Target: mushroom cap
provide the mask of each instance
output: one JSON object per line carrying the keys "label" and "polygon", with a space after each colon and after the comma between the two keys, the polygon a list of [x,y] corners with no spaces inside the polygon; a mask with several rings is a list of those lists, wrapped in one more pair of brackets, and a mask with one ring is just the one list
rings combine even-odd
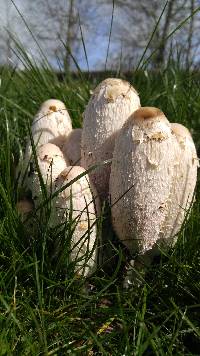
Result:
{"label": "mushroom cap", "polygon": [[169,196],[172,182],[176,139],[172,134],[170,125],[167,119],[161,111],[155,108],[141,108],[134,113],[123,126],[116,140],[111,169],[110,184],[110,188],[112,211],[111,209],[113,225],[118,236],[131,252],[142,254],[151,249],[155,246],[160,236],[160,229],[165,220],[166,214],[166,203]]}
{"label": "mushroom cap", "polygon": [[[41,106],[38,112],[34,118],[31,128],[32,135],[35,146],[38,147],[49,142],[58,145],[61,149],[67,136],[72,130],[72,124],[71,119],[67,110],[65,106],[61,101],[55,99],[51,99],[44,102]],[[32,148],[30,140],[26,144],[25,159],[27,163],[30,158],[32,153]]]}
{"label": "mushroom cap", "polygon": [[93,95],[99,95],[103,89],[105,99],[109,102],[114,102],[117,98],[121,96],[124,97],[130,97],[130,91],[134,91],[134,92],[138,97],[138,93],[134,87],[128,82],[124,80],[116,78],[108,78],[104,80],[94,89]]}
{"label": "mushroom cap", "polygon": [[[92,199],[94,203],[98,198],[95,188],[91,188],[91,184],[87,173],[80,178],[73,183],[62,192],[62,193],[65,198],[69,198],[72,192],[73,196],[91,195],[91,191],[93,194],[94,198]],[[60,187],[64,184],[70,183],[70,182],[78,176],[83,173],[85,173],[85,169],[79,166],[70,166],[66,168],[58,175],[56,179],[55,184],[56,187]]]}
{"label": "mushroom cap", "polygon": [[[140,100],[136,91],[131,84],[123,80],[114,78],[108,78],[99,84],[94,91],[85,110],[84,115],[81,149],[81,165],[86,169],[95,164],[112,158],[116,135],[131,114],[140,107]],[[110,167],[106,166],[92,172],[90,174],[91,181],[96,185],[97,190],[102,200],[106,199],[108,194],[109,177],[110,173]]]}
{"label": "mushroom cap", "polygon": [[[53,139],[62,136],[67,136],[72,129],[72,124],[71,119],[64,103],[55,99],[51,99],[44,102],[41,106],[33,121],[32,126],[32,132],[33,136],[39,132],[43,134],[42,130],[43,131],[49,134],[49,139]],[[50,141],[49,140],[45,142],[41,141],[41,145]]]}
{"label": "mushroom cap", "polygon": [[50,111],[55,112],[59,111],[60,110],[64,110],[64,111],[66,110],[66,106],[65,105],[62,101],[55,99],[49,99],[47,100],[41,104],[39,111],[40,112],[42,111],[46,113]]}
{"label": "mushroom cap", "polygon": [[66,139],[62,149],[64,156],[69,160],[71,167],[80,163],[81,155],[81,145],[82,129],[78,128],[77,129],[73,129],[69,134]]}
{"label": "mushroom cap", "polygon": [[42,160],[51,160],[55,157],[62,157],[63,159],[63,154],[59,147],[51,143],[47,143],[37,148],[36,152],[38,157]]}
{"label": "mushroom cap", "polygon": [[141,107],[133,113],[133,117],[135,118],[148,119],[156,118],[161,116],[161,117],[165,116],[163,112],[159,109],[155,107]]}
{"label": "mushroom cap", "polygon": [[193,201],[193,197],[197,179],[197,174],[198,160],[195,146],[191,135],[188,129],[182,125],[175,123],[171,124],[172,129],[172,133],[175,134],[176,140],[176,149],[175,153],[174,166],[173,183],[171,187],[170,196],[168,202],[168,215],[164,224],[160,235],[161,237],[161,242],[167,241],[171,241],[171,245],[175,243],[177,239],[177,236],[175,236],[180,230],[186,216],[189,217],[188,212],[190,211]]}
{"label": "mushroom cap", "polygon": [[175,134],[177,139],[179,143],[180,144],[184,146],[186,145],[190,145],[191,149],[195,151],[195,155],[197,155],[196,152],[196,150],[192,136],[190,132],[186,127],[181,124],[177,123],[171,123],[172,132]]}
{"label": "mushroom cap", "polygon": [[[39,169],[43,179],[44,183],[47,188],[47,190],[51,188],[52,184],[60,173],[66,168],[66,162],[63,155],[62,151],[55,144],[48,143],[39,147],[36,151]],[[39,177],[37,171],[35,170],[30,180],[29,187],[32,192],[33,199],[37,198],[41,196],[41,190]]]}
{"label": "mushroom cap", "polygon": [[52,174],[52,179],[54,180],[63,169],[65,169],[67,163],[61,150],[55,145],[51,143],[47,143],[39,147],[36,151],[39,167],[41,171],[43,177],[48,174]]}
{"label": "mushroom cap", "polygon": [[[55,181],[56,186],[62,186],[65,181],[65,184],[71,181],[79,175],[85,172],[85,169],[79,166],[70,166],[66,168],[57,176],[56,183]],[[73,183],[70,187],[65,189],[63,192],[64,195],[68,197],[71,193],[71,186],[74,191],[75,191],[75,195],[77,193],[82,193],[86,185],[86,188],[88,185],[87,176],[83,176],[83,177]],[[80,186],[79,182],[80,180],[82,184]]]}
{"label": "mushroom cap", "polygon": [[92,141],[91,146],[95,148],[99,145],[101,146],[104,141],[112,134],[122,127],[122,126],[127,119],[134,111],[140,107],[140,100],[137,92],[133,86],[127,81],[115,78],[108,78],[100,83],[96,88],[93,93],[84,112],[83,131],[83,139],[87,133],[86,140],[91,136]]}
{"label": "mushroom cap", "polygon": [[171,134],[171,128],[170,124],[165,115],[162,111],[154,107],[141,107],[132,114],[124,125],[128,127],[133,126],[134,128],[134,134],[133,139],[137,141],[137,140],[142,141],[147,139],[162,140],[170,136]]}
{"label": "mushroom cap", "polygon": [[[94,199],[91,192],[89,182],[89,177],[85,175],[74,182],[58,194],[53,200],[53,216],[51,220],[54,226],[66,221],[70,215],[75,223],[75,228],[71,240],[71,251],[70,256],[72,261],[75,261],[81,258],[83,260],[77,261],[75,271],[86,276],[90,274],[96,266],[96,251],[95,247],[96,239],[96,216],[94,203]],[[85,172],[84,168],[77,166],[72,166],[66,168],[57,178],[54,185],[54,191],[58,190],[68,183],[69,183],[79,175]]]}
{"label": "mushroom cap", "polygon": [[[41,106],[32,123],[31,132],[35,147],[37,148],[44,144],[51,143],[58,146],[61,149],[67,136],[72,130],[72,124],[71,119],[65,106],[61,101],[55,99],[51,99],[44,102]],[[23,177],[24,172],[29,164],[32,154],[32,147],[30,139],[29,139],[26,146],[25,155],[23,165],[21,170]],[[27,176],[25,184],[27,186],[29,185],[28,178]]]}
{"label": "mushroom cap", "polygon": [[187,138],[185,137],[191,138],[191,134],[187,128],[181,124],[177,123],[171,123],[172,130],[175,134],[178,137],[182,137]]}

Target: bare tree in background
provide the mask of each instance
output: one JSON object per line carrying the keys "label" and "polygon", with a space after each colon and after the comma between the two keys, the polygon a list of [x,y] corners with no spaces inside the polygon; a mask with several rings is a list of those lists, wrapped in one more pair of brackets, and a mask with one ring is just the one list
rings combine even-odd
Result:
{"label": "bare tree in background", "polygon": [[160,32],[160,45],[159,45],[157,54],[155,58],[155,63],[159,66],[163,64],[164,62],[165,50],[167,43],[167,42],[166,38],[169,32],[170,26],[172,19],[173,11],[176,1],[177,0],[169,0],[169,2],[168,6],[166,10],[166,14],[164,18],[164,23],[162,28]]}
{"label": "bare tree in background", "polygon": [[[85,0],[36,0],[32,1],[22,0],[14,0],[34,35],[32,37],[19,14],[12,4],[10,0],[0,0],[0,25],[2,35],[0,39],[0,63],[14,57],[11,51],[11,38],[9,30],[18,37],[29,55],[40,61],[40,52],[37,45],[34,41],[34,36],[38,38],[39,42],[51,64],[67,71],[74,68],[74,63],[70,53],[82,63],[85,59],[80,26],[80,20],[87,51],[88,42],[93,49],[92,56],[97,58],[98,70],[106,58],[106,47],[108,42],[112,11],[113,0],[96,0],[89,2]],[[167,39],[169,34],[181,21],[194,12],[195,8],[200,5],[199,0],[168,0],[164,13],[158,25],[158,20],[167,0],[114,0],[114,11],[109,60],[107,68],[116,67],[116,63],[120,62],[121,70],[131,69],[140,59],[155,28],[156,30],[146,50],[145,58],[153,52],[156,51],[151,61],[153,67],[162,67],[171,52],[175,57],[176,47],[184,54],[185,62],[188,68],[195,57],[196,62],[199,57],[197,50],[200,43],[198,34],[200,29],[200,14],[193,17],[171,38]],[[7,32],[1,29],[7,28]]]}
{"label": "bare tree in background", "polygon": [[3,25],[1,29],[1,33],[0,50],[0,57],[1,61],[6,61],[6,64],[9,64],[9,60],[10,60],[12,55],[11,50],[11,37],[10,35],[12,18],[11,9],[11,7],[8,1],[3,1],[2,4],[4,15],[4,17],[0,19],[2,25],[3,22]]}
{"label": "bare tree in background", "polygon": [[[69,70],[71,66],[71,60],[70,51],[76,52],[80,43],[80,37],[78,25],[78,13],[76,7],[78,5],[77,1],[73,0],[59,0],[56,2],[49,0],[45,0],[47,5],[46,10],[46,14],[51,20],[52,24],[57,24],[57,30],[56,37],[58,45],[55,51],[59,57],[61,53],[63,57],[63,64],[65,72]],[[51,35],[51,31],[49,34]]]}
{"label": "bare tree in background", "polygon": [[[76,13],[75,14],[74,4],[74,0],[69,0],[68,11],[68,22],[66,34],[66,45],[69,49],[73,47],[73,43],[78,39],[76,33],[75,27],[77,27],[78,19],[78,17]],[[70,63],[71,61],[70,54],[71,53],[67,52],[64,59],[64,63],[65,73],[70,67]]]}
{"label": "bare tree in background", "polygon": [[[96,34],[94,24],[96,0],[89,6],[86,0],[36,0],[32,1],[22,0],[14,0],[14,6],[11,0],[0,0],[0,28],[1,32],[0,43],[0,63],[6,63],[8,58],[17,63],[23,69],[23,61],[16,57],[12,50],[15,46],[13,42],[11,33],[16,40],[25,50],[30,58],[34,59],[38,64],[43,58],[38,46],[38,42],[49,61],[53,66],[66,71],[75,67],[74,61],[71,56],[70,51],[75,58],[82,63],[86,60],[84,45],[87,52],[87,43],[92,40],[93,42]],[[85,42],[83,47],[83,39]]]}
{"label": "bare tree in background", "polygon": [[[181,48],[182,51],[187,52],[187,62],[192,55],[193,47],[192,45],[195,34],[195,23],[199,21],[198,17],[192,17],[189,22],[176,32],[173,38],[168,39],[170,32],[175,29],[177,25],[193,12],[198,5],[196,0],[168,0],[168,2],[165,0],[139,0],[135,1],[129,0],[115,0],[115,14],[121,20],[115,21],[113,28],[113,39],[120,44],[122,44],[122,53],[123,57],[122,62],[127,66],[128,63],[132,66],[137,63],[136,58],[140,58],[151,36],[156,27],[156,30],[146,52],[146,56],[156,50],[156,52],[151,61],[152,65],[155,67],[161,67],[164,63],[169,54],[172,39],[173,39],[173,49],[177,47]],[[158,25],[158,21],[165,6],[165,10]],[[109,3],[112,7],[112,0],[110,0]]]}
{"label": "bare tree in background", "polygon": [[[38,4],[38,11],[41,13],[37,15],[44,18],[39,24],[33,17],[32,24],[33,31],[37,33],[37,36],[51,55],[54,53],[54,56],[58,58],[62,58],[62,66],[66,72],[73,67],[73,61],[70,52],[76,57],[81,47],[81,37],[79,19],[79,12],[81,13],[82,27],[87,26],[87,7],[83,5],[83,0],[37,0]],[[34,1],[32,5],[34,11],[36,5]]]}
{"label": "bare tree in background", "polygon": [[[189,26],[188,37],[188,41],[187,39],[188,44],[186,56],[186,65],[188,69],[190,66],[191,59],[192,55],[192,43],[194,32],[194,17],[192,16],[190,20]],[[190,9],[191,15],[194,11],[194,0],[190,0]]]}
{"label": "bare tree in background", "polygon": [[6,55],[7,59],[11,58],[11,38],[10,34],[11,28],[11,23],[10,8],[8,2],[6,2],[6,29],[7,27],[6,36],[5,42],[6,46]]}

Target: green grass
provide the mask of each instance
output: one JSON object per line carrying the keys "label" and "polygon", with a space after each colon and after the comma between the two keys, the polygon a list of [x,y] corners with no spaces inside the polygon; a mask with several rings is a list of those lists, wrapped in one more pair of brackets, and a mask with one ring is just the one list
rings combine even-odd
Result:
{"label": "green grass", "polygon": [[[80,127],[82,123],[82,113],[89,97],[89,91],[98,83],[89,81],[82,77],[75,80],[69,76],[61,83],[50,69],[40,69],[30,63],[26,71],[20,72],[13,71],[5,68],[1,68],[0,105],[0,136],[1,140],[0,153],[0,328],[0,355],[164,355],[200,355],[200,350],[200,203],[199,184],[197,184],[196,199],[190,218],[180,235],[176,246],[168,253],[154,263],[146,276],[144,285],[125,291],[122,286],[126,253],[111,232],[113,246],[107,241],[108,249],[113,249],[114,258],[110,252],[110,259],[103,270],[99,267],[97,272],[88,280],[77,279],[73,271],[73,264],[66,265],[68,248],[59,261],[53,258],[54,243],[56,238],[56,231],[52,231],[36,218],[37,232],[36,236],[23,224],[15,208],[17,201],[21,195],[21,190],[14,177],[16,163],[22,155],[28,135],[28,126],[41,103],[46,99],[54,97],[65,102],[73,120],[74,127]],[[171,62],[163,72],[139,71],[129,78],[140,94],[142,105],[160,107],[171,122],[180,122],[192,130],[194,140],[199,152],[200,146],[200,76],[198,72],[186,72]],[[105,241],[110,236],[104,236]]]}

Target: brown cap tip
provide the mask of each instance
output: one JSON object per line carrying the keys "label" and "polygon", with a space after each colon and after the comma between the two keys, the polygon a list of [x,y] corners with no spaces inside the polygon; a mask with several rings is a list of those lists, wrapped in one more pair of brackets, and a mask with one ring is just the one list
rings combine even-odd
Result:
{"label": "brown cap tip", "polygon": [[165,116],[163,112],[159,109],[154,107],[141,107],[133,113],[133,118],[142,119],[150,119],[155,118],[159,116]]}
{"label": "brown cap tip", "polygon": [[[118,95],[122,94],[127,94],[130,90],[134,91],[138,96],[138,94],[136,90],[128,81],[118,78],[107,78],[101,82],[100,83],[95,89],[93,94],[98,94],[101,89],[104,86],[113,88],[113,87],[117,90],[118,94]],[[111,90],[113,90],[112,88]]]}
{"label": "brown cap tip", "polygon": [[100,83],[100,84],[113,85],[119,85],[124,84],[122,85],[130,86],[130,83],[128,81],[118,78],[107,78]]}
{"label": "brown cap tip", "polygon": [[57,110],[57,107],[55,105],[51,105],[50,107],[49,105],[49,110],[53,111],[54,112],[58,111]]}

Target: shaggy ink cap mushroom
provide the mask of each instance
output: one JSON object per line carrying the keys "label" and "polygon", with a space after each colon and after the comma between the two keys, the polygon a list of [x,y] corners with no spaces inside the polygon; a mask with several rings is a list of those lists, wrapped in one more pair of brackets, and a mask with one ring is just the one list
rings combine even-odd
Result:
{"label": "shaggy ink cap mushroom", "polygon": [[168,215],[164,225],[161,232],[161,241],[165,239],[166,240],[170,241],[173,246],[177,239],[177,234],[180,230],[183,223],[186,217],[188,218],[192,206],[197,178],[197,169],[199,164],[198,161],[196,149],[191,135],[188,129],[182,125],[177,123],[171,123],[172,132],[176,139],[175,152],[174,167],[173,182],[171,189],[170,198],[168,202]]}
{"label": "shaggy ink cap mushroom", "polygon": [[[94,201],[90,188],[88,175],[84,175],[71,184],[62,191],[54,198],[52,200],[52,210],[51,225],[54,226],[64,223],[70,215],[72,220],[71,221],[74,225],[73,233],[71,237],[70,256],[71,261],[75,261],[75,272],[86,276],[90,275],[96,267],[96,255],[97,251],[95,247],[97,230],[96,229],[96,217]],[[53,192],[58,190],[75,179],[86,170],[79,166],[70,166],[60,173],[55,182],[53,188]]]}
{"label": "shaggy ink cap mushroom", "polygon": [[67,137],[63,146],[62,151],[64,155],[69,162],[71,166],[77,165],[80,164],[81,156],[81,145],[82,129],[78,128],[72,130]]}
{"label": "shaggy ink cap mushroom", "polygon": [[[39,147],[36,151],[37,159],[40,172],[45,185],[49,190],[52,184],[60,173],[66,168],[67,164],[66,160],[64,158],[63,154],[60,149],[55,144],[48,143]],[[42,193],[41,191],[40,180],[35,166],[34,171],[29,181],[29,189],[31,190],[33,199],[38,201],[39,196],[40,198]]]}
{"label": "shaggy ink cap mushroom", "polygon": [[[169,122],[165,115],[160,109],[153,107],[141,107],[132,114],[125,124],[127,126],[134,125],[143,130],[144,131],[139,133],[142,135],[143,139],[145,138],[157,140],[161,140],[165,139],[171,135],[171,127]],[[137,140],[137,132],[135,132],[135,137]]]}
{"label": "shaggy ink cap mushroom", "polygon": [[[172,182],[174,165],[174,155],[176,140],[174,136],[171,132],[171,127],[169,122],[160,109],[149,107],[137,109],[134,114],[130,116],[120,131],[116,139],[111,168],[110,185],[110,190],[112,209],[111,209],[113,226],[119,238],[132,253],[137,253],[141,255],[150,250],[158,242],[161,227],[165,220],[167,212],[165,208],[166,203],[169,196]],[[169,156],[169,149],[171,153]]]}
{"label": "shaggy ink cap mushroom", "polygon": [[[54,99],[49,99],[42,104],[38,112],[34,118],[32,123],[31,130],[32,135],[35,146],[38,147],[42,145],[50,142],[62,148],[64,142],[67,136],[72,130],[72,124],[71,119],[67,110],[64,103],[58,100]],[[32,146],[30,140],[29,140],[26,147],[25,158],[27,162],[30,158],[32,153]]]}
{"label": "shaggy ink cap mushroom", "polygon": [[[131,114],[140,107],[140,100],[137,92],[129,82],[115,78],[108,78],[101,82],[94,91],[85,110],[84,115],[81,149],[81,165],[86,169],[100,162],[112,159],[116,136]],[[90,175],[91,180],[96,187],[102,201],[108,199],[108,191],[110,171],[110,165],[105,165],[91,172]]]}

